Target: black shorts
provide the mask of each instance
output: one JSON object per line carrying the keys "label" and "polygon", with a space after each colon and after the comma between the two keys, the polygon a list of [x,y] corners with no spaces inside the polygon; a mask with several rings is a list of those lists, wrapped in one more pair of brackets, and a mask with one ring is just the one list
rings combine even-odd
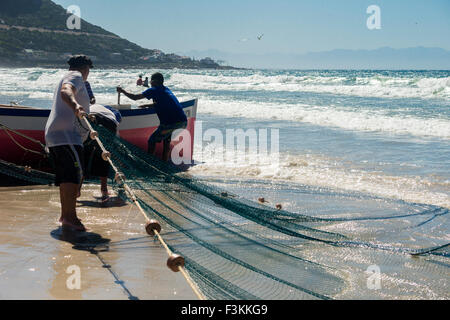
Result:
{"label": "black shorts", "polygon": [[55,185],[58,186],[63,183],[81,184],[84,173],[84,162],[83,147],[78,145],[62,145],[64,146],[50,147],[49,149],[55,168]]}
{"label": "black shorts", "polygon": [[169,124],[167,125],[161,124],[157,129],[150,137],[148,141],[148,144],[157,143],[164,141],[170,142],[174,131],[180,129],[185,129],[187,126],[187,122],[177,122],[179,123]]}
{"label": "black shorts", "polygon": [[109,172],[110,166],[109,162],[103,160],[102,155],[102,150],[96,141],[89,138],[84,144],[84,153],[85,157],[84,159],[86,171],[86,177],[109,177]]}

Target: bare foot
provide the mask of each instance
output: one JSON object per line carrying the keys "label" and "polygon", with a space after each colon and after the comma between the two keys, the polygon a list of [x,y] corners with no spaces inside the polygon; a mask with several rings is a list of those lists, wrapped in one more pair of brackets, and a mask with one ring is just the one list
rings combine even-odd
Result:
{"label": "bare foot", "polygon": [[73,230],[82,232],[86,232],[87,230],[83,224],[82,223],[80,219],[72,220],[71,221],[63,219],[62,222],[62,227],[73,229]]}
{"label": "bare foot", "polygon": [[110,198],[108,190],[101,190],[102,193],[101,202],[107,202]]}

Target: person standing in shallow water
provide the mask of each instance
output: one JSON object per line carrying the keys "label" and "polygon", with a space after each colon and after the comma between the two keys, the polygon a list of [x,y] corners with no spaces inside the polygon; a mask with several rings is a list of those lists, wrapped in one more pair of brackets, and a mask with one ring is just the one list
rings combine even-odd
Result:
{"label": "person standing in shallow water", "polygon": [[[164,76],[160,73],[154,73],[151,78],[151,87],[142,93],[137,95],[129,93],[120,87],[117,87],[117,91],[124,94],[129,98],[133,100],[140,100],[145,98],[152,99],[155,103],[150,107],[154,107],[160,121],[160,124],[158,128],[150,137],[148,141],[148,153],[154,155],[156,146],[156,143],[163,142],[163,161],[168,161],[169,159],[170,145],[173,132],[179,129],[185,129],[187,126],[187,118],[180,103],[170,89],[164,86]],[[147,105],[140,107],[148,107]]]}
{"label": "person standing in shallow water", "polygon": [[142,85],[143,86],[148,88],[149,86],[149,79],[150,78],[146,77]]}
{"label": "person standing in shallow water", "polygon": [[90,112],[90,99],[85,84],[88,78],[90,70],[93,66],[91,59],[86,56],[79,55],[71,57],[68,61],[69,66],[69,71],[61,80],[54,93],[53,104],[51,112],[45,128],[45,137],[46,143],[55,164],[55,185],[60,187],[61,216],[60,221],[63,227],[67,227],[77,231],[86,231],[86,229],[77,215],[76,210],[76,200],[79,195],[79,191],[83,178],[84,167],[83,142],[90,133],[81,124],[82,117]]}
{"label": "person standing in shallow water", "polygon": [[142,75],[139,75],[139,77],[136,83],[137,86],[142,86],[143,84]]}

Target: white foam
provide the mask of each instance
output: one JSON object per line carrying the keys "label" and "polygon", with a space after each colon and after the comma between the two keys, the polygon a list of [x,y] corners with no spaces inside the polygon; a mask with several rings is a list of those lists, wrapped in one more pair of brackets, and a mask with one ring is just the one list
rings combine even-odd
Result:
{"label": "white foam", "polygon": [[394,134],[408,134],[416,136],[450,138],[450,120],[442,119],[428,119],[410,116],[397,116],[387,115],[380,111],[361,110],[361,109],[356,110],[334,107],[314,106],[299,104],[285,104],[261,103],[242,101],[235,101],[213,100],[206,98],[200,98],[198,112],[223,116],[292,121],[308,123],[321,126],[342,128],[348,130],[379,132],[386,132]]}
{"label": "white foam", "polygon": [[[354,77],[338,75],[323,76],[319,74],[274,75],[261,71],[187,71],[173,70],[166,72],[168,84],[180,99],[192,98],[189,94],[178,93],[192,90],[265,91],[325,92],[348,95],[433,98],[450,99],[450,77],[443,78],[407,77],[392,77],[377,75],[370,77]],[[315,125],[360,131],[381,132],[396,134],[408,134],[421,137],[429,137],[450,138],[450,120],[444,117],[424,118],[417,116],[397,115],[387,114],[387,112],[356,108],[316,106],[300,104],[283,104],[266,102],[222,100],[218,97],[211,98],[211,93],[195,93],[199,99],[199,113],[237,117],[282,120],[310,123]],[[52,100],[54,89],[67,70],[60,70],[36,68],[26,68],[24,69],[0,69],[0,95],[7,96],[46,100]],[[93,69],[89,78],[98,102],[102,104],[117,104],[116,86],[120,85],[132,92],[141,92],[144,88],[136,86],[135,82],[139,73],[151,75],[156,70],[101,70]],[[137,104],[122,95],[122,103]],[[51,107],[49,102],[41,107]]]}
{"label": "white foam", "polygon": [[248,76],[224,75],[223,74],[215,75],[176,73],[171,76],[171,82],[177,87],[189,90],[211,90],[234,91],[259,91],[282,92],[305,92],[328,93],[342,95],[350,95],[366,97],[414,98],[437,98],[450,99],[450,77],[438,78],[401,78],[377,76],[375,77],[360,77],[350,78],[339,76],[313,76],[309,75],[301,76],[277,75],[268,76],[260,72]]}
{"label": "white foam", "polygon": [[[257,156],[260,162],[256,165],[248,162],[243,154],[235,154],[235,161],[218,161],[217,157],[209,158],[211,152],[207,149],[203,156],[203,163],[191,168],[190,173],[202,176],[218,176],[234,178],[251,178],[272,180],[289,181],[307,185],[332,188],[366,193],[387,198],[400,199],[405,201],[436,205],[450,208],[450,193],[448,192],[450,185],[449,181],[432,180],[417,176],[402,176],[388,175],[378,171],[372,171],[356,168],[356,166],[343,165],[339,159],[329,159],[319,155],[306,155],[302,156],[280,155],[279,164],[273,159],[279,155]],[[196,153],[202,148],[196,145]]]}
{"label": "white foam", "polygon": [[[305,92],[328,93],[342,95],[351,95],[367,97],[423,98],[450,99],[450,77],[423,77],[418,76],[400,77],[375,75],[357,77],[337,75],[324,75],[319,72],[315,74],[309,73],[293,75],[286,74],[276,75],[261,71],[185,71],[174,70],[166,72],[169,85],[181,90],[207,90],[240,91],[298,92]],[[52,91],[66,70],[60,70],[36,68],[26,68],[22,69],[0,69],[0,91],[33,91],[37,90],[46,91]],[[119,85],[134,91],[141,90],[134,85],[139,73],[150,75],[157,70],[140,71],[136,70],[99,70],[95,69],[91,71],[89,80],[95,90],[101,93],[108,91]]]}

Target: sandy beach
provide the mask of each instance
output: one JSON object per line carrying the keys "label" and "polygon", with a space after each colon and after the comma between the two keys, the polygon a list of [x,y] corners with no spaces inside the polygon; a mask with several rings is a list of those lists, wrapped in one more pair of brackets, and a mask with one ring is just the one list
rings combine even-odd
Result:
{"label": "sandy beach", "polygon": [[[159,299],[196,299],[195,295],[184,279],[181,274],[175,274],[166,267],[167,254],[159,243],[145,233],[143,219],[133,206],[122,203],[114,198],[103,208],[96,197],[100,196],[99,187],[94,185],[84,186],[82,196],[79,200],[77,209],[80,217],[88,228],[89,233],[80,237],[62,232],[57,221],[59,217],[60,207],[58,188],[44,186],[22,187],[0,187],[0,289],[0,299],[7,300],[52,299],[65,300],[92,299],[111,300],[142,299],[148,300]],[[77,267],[80,272],[80,289],[70,289],[75,282],[71,281]]]}

